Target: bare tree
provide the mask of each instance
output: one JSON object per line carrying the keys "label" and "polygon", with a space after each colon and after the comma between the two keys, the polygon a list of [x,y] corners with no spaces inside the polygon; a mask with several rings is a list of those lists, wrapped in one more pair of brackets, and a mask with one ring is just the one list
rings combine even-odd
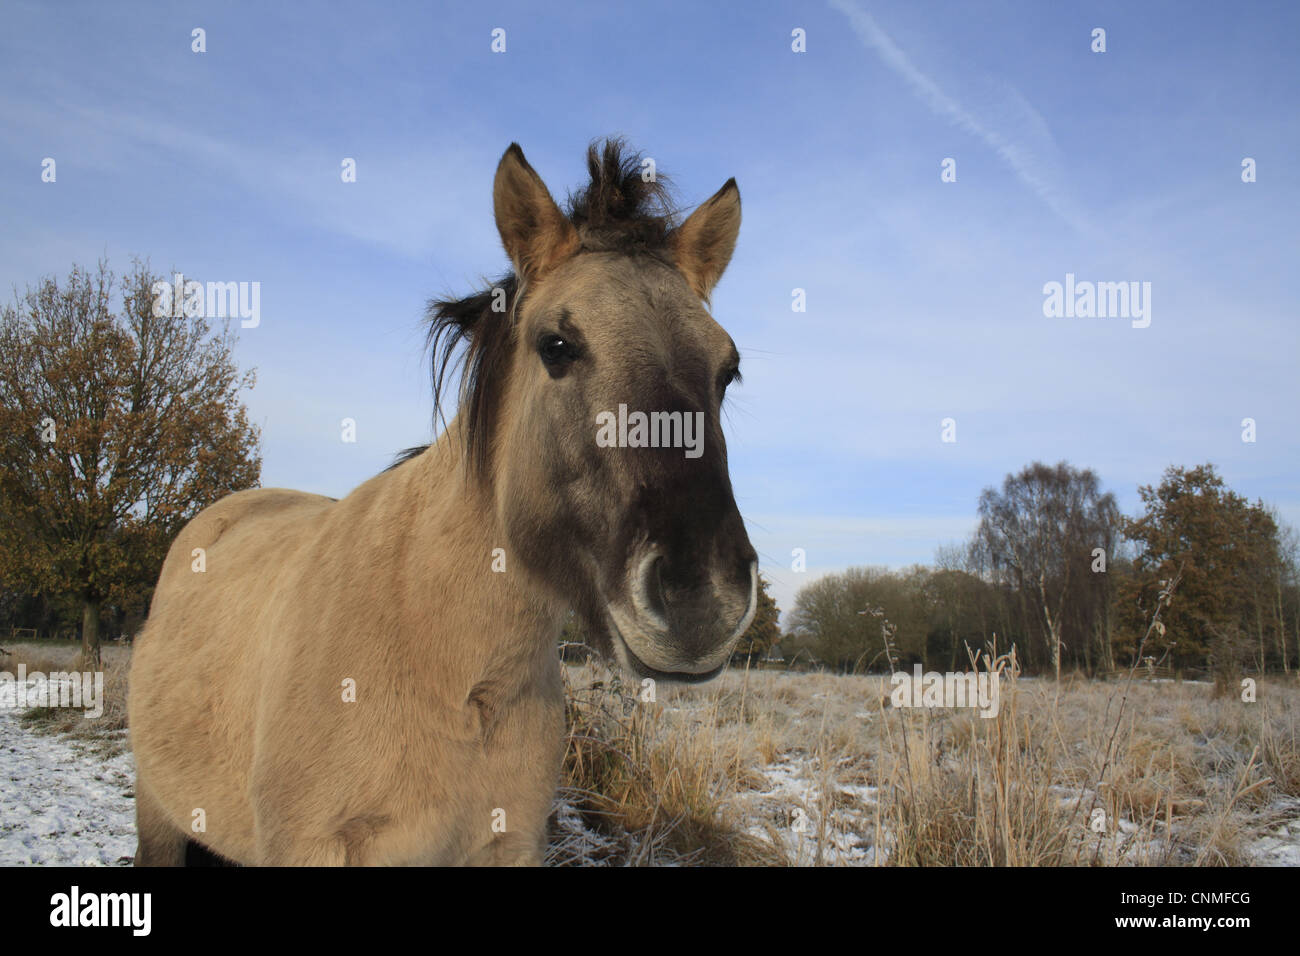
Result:
{"label": "bare tree", "polygon": [[1087,570],[1095,549],[1111,547],[1120,515],[1112,493],[1101,493],[1098,476],[1089,469],[1074,469],[1064,462],[1051,466],[1036,461],[1016,475],[1007,475],[1000,492],[988,487],[981,493],[979,504],[980,525],[976,534],[988,551],[995,574],[1006,576],[1025,601],[1033,601],[1036,614],[1040,615],[1048,657],[1057,680],[1060,676],[1063,632],[1072,580]]}

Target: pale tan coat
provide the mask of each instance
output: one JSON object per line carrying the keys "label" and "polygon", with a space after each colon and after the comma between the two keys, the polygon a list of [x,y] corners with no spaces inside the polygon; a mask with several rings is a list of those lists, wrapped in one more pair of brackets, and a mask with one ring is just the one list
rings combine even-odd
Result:
{"label": "pale tan coat", "polygon": [[[505,370],[485,385],[499,399],[489,474],[474,472],[461,413],[432,448],[368,481],[341,500],[275,488],[239,492],[202,511],[173,542],[133,656],[128,707],[137,766],[138,864],[182,864],[188,840],[243,864],[538,864],[564,748],[563,695],[555,640],[570,605],[619,625],[602,639],[626,666],[670,669],[667,678],[708,679],[754,614],[756,561],[731,493],[719,418],[721,395],[738,359],[732,341],[702,305],[732,254],[740,218],[738,193],[731,182],[671,233],[667,251],[657,257],[583,252],[583,232],[566,219],[515,145],[498,167],[494,190],[497,224],[516,270],[531,290],[512,326],[493,326]],[[707,410],[710,442],[705,457],[594,448],[594,413],[638,396]],[[538,352],[556,327],[583,338],[583,353],[561,372]],[[592,159],[597,198],[617,211],[620,195]],[[606,166],[620,171],[627,164],[607,150]]]}

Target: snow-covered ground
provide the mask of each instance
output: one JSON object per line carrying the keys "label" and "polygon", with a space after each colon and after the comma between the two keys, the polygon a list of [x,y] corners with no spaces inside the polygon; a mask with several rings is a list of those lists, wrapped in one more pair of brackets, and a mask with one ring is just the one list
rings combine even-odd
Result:
{"label": "snow-covered ground", "polygon": [[1265,834],[1256,840],[1253,848],[1256,859],[1261,865],[1278,866],[1300,866],[1300,799],[1287,797],[1277,800],[1266,815],[1269,821]]}
{"label": "snow-covered ground", "polygon": [[[822,799],[823,777],[813,760],[805,756],[793,756],[759,769],[766,786],[743,797],[749,816],[757,821],[748,831],[756,837],[781,840],[788,859],[797,865],[811,865],[817,861],[817,849],[821,846],[821,863],[834,866],[869,866],[877,863],[877,845],[888,841],[887,831],[876,832],[879,821],[875,812],[878,787],[862,784],[848,784],[832,780],[825,784],[833,794],[830,815],[824,826],[818,818],[819,809],[827,802]],[[883,863],[889,852],[882,847],[879,852]]]}
{"label": "snow-covered ground", "polygon": [[[12,685],[0,684],[0,865],[128,865],[135,848],[133,784],[134,768],[129,752],[106,758],[79,742],[30,730],[19,723]],[[877,845],[887,845],[888,833],[876,831],[876,787],[865,784],[840,782],[837,766],[828,774],[808,757],[791,755],[759,770],[763,784],[741,797],[754,835],[784,840],[790,860],[806,865],[814,862],[820,833],[824,863],[835,865],[871,865],[876,862]],[[1250,849],[1259,865],[1300,866],[1300,800],[1283,796],[1263,813]],[[584,841],[584,857],[601,857],[590,842],[608,839],[586,832],[575,812],[561,801],[559,819],[562,838]],[[835,793],[830,818],[822,828],[817,816],[823,785]],[[1138,828],[1129,821],[1117,821],[1115,839],[1134,839]],[[1055,787],[1069,801],[1080,799],[1079,792]],[[1143,858],[1143,853],[1129,853],[1128,863]]]}
{"label": "snow-covered ground", "polygon": [[128,865],[136,847],[133,791],[134,767],[129,752],[107,759],[68,739],[27,730],[17,718],[21,711],[14,707],[14,684],[0,684],[0,866],[33,865]]}

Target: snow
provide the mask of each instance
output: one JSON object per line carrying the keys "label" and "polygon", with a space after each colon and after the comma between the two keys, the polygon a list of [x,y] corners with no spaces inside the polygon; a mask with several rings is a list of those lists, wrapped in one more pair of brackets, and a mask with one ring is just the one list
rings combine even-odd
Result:
{"label": "snow", "polygon": [[[822,790],[815,761],[807,756],[794,755],[759,770],[767,786],[745,799],[750,815],[765,818],[772,826],[751,825],[748,832],[755,837],[780,840],[787,855],[797,865],[811,865],[818,859],[819,815],[823,811]],[[825,865],[846,866],[876,865],[878,848],[868,840],[878,788],[873,786],[846,784],[834,781],[830,784],[839,799],[830,801],[832,805],[821,840],[821,860]],[[882,849],[879,856],[882,862],[887,852]]]}
{"label": "snow", "polygon": [[[33,865],[116,866],[129,864],[135,848],[133,762],[129,752],[106,758],[79,740],[31,731],[20,722],[13,685],[0,683],[0,866]],[[872,865],[887,858],[890,833],[877,831],[877,787],[838,780],[844,767],[824,768],[808,753],[792,753],[759,770],[762,786],[736,795],[756,837],[780,840],[792,861],[805,866],[817,861],[823,779],[835,793],[821,837],[821,862],[832,865]],[[1259,866],[1300,866],[1300,798],[1280,797],[1260,815],[1248,851]],[[589,831],[563,794],[557,802],[557,830],[551,856],[598,864],[618,851],[617,841]],[[1102,842],[1105,858],[1123,864],[1162,859],[1163,833],[1149,833],[1129,819],[1114,820]],[[1067,807],[1082,800],[1085,811],[1091,804],[1091,791],[1054,785],[1052,790]]]}
{"label": "snow", "polygon": [[1270,809],[1275,817],[1279,817],[1266,833],[1255,840],[1252,850],[1255,858],[1261,866],[1300,866],[1300,798],[1280,798]]}
{"label": "snow", "polygon": [[33,732],[19,722],[20,709],[15,707],[15,685],[0,683],[0,866],[31,865],[117,866],[129,864],[136,844],[133,794],[134,766],[129,752],[105,760],[83,745],[71,743],[67,738]]}

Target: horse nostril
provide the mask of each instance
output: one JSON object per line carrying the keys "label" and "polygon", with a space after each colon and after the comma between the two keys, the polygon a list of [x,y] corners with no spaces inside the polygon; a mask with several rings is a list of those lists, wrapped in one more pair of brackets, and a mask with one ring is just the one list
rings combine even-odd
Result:
{"label": "horse nostril", "polygon": [[642,590],[650,610],[660,616],[666,615],[667,605],[663,582],[663,556],[656,556],[644,566],[644,579],[642,583]]}

